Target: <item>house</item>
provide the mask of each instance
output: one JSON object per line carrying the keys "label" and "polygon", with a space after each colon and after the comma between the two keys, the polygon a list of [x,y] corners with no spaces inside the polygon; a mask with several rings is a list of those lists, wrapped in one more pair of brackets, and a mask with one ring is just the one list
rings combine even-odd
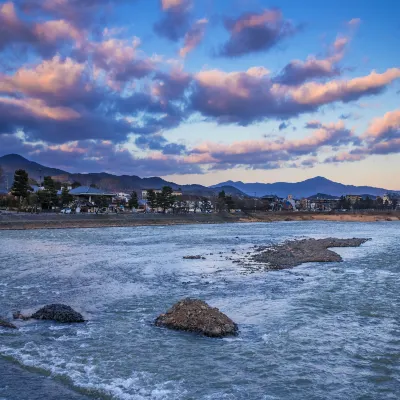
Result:
{"label": "house", "polygon": [[[158,193],[162,193],[162,189],[142,189],[141,194],[143,200],[147,200],[148,193],[150,190],[154,190],[152,191],[157,194]],[[180,190],[173,190],[172,195],[175,196],[182,196],[182,191]]]}
{"label": "house", "polygon": [[69,194],[73,196],[74,199],[78,204],[88,208],[90,210],[94,211],[97,206],[97,201],[101,198],[106,198],[110,204],[112,199],[115,195],[114,193],[108,192],[100,189],[94,188],[87,186],[80,186],[76,188],[69,191]]}
{"label": "house", "polygon": [[349,194],[351,195],[346,195],[345,197],[347,201],[349,201],[352,205],[356,203],[357,202],[361,201],[362,197],[362,196],[357,195],[353,195]]}

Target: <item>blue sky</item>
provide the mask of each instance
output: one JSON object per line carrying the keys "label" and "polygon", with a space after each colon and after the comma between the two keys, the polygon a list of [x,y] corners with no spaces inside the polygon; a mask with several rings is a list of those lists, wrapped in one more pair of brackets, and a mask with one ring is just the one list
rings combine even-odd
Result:
{"label": "blue sky", "polygon": [[400,3],[396,1],[272,2],[257,0],[79,0],[13,0],[0,3],[0,154],[17,153],[37,162],[75,172],[107,172],[145,176],[159,175],[179,183],[213,184],[230,179],[250,182],[297,181],[319,175],[344,183],[365,184],[400,189],[399,171],[400,151],[400,54],[398,50]]}

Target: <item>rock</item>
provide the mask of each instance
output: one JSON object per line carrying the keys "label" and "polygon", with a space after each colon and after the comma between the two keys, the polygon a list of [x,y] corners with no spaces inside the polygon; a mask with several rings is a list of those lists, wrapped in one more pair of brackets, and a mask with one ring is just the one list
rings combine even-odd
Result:
{"label": "rock", "polygon": [[256,254],[252,256],[252,260],[258,263],[269,265],[269,269],[281,269],[294,267],[303,263],[314,262],[338,262],[343,261],[340,255],[328,249],[338,247],[359,247],[370,239],[357,238],[347,239],[325,238],[327,239],[310,239],[294,240],[270,247],[260,247],[256,249]]}
{"label": "rock", "polygon": [[0,319],[0,327],[5,328],[14,329],[18,329],[15,325],[7,321]]}
{"label": "rock", "polygon": [[44,307],[39,310],[32,315],[31,318],[41,320],[52,320],[63,323],[80,323],[85,321],[82,315],[74,310],[70,307],[66,305],[60,304],[52,304]]}
{"label": "rock", "polygon": [[156,326],[166,327],[170,329],[199,333],[209,337],[222,337],[236,335],[238,334],[238,327],[232,320],[216,308],[213,308],[203,301],[195,299],[186,298],[175,304],[172,308],[168,310],[166,314],[161,314],[155,321]]}
{"label": "rock", "polygon": [[16,319],[25,320],[23,321],[28,320],[31,318],[28,316],[22,315],[20,311],[17,311],[13,313],[13,318]]}
{"label": "rock", "polygon": [[184,256],[183,259],[192,259],[190,260],[204,259],[202,260],[206,259],[206,258],[200,255],[197,255],[193,256]]}

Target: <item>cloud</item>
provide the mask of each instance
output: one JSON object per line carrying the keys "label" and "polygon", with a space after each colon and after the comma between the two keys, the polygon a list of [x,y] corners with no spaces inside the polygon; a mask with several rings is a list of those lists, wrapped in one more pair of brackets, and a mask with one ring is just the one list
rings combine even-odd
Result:
{"label": "cloud", "polygon": [[79,27],[86,27],[101,19],[109,16],[115,5],[130,1],[132,0],[20,0],[21,7],[28,15],[34,15],[39,13],[48,15],[49,16],[64,19]]}
{"label": "cloud", "polygon": [[368,156],[373,154],[384,155],[400,153],[400,110],[393,110],[395,111],[388,112],[381,117],[373,119],[369,125],[367,130],[360,137],[360,142],[357,147],[349,151],[340,153],[332,157],[327,158],[324,162],[327,163],[334,162],[334,163],[358,161],[364,159]]}
{"label": "cloud", "polygon": [[322,123],[320,121],[315,120],[306,122],[304,127],[308,129],[316,129],[322,127]]}
{"label": "cloud", "polygon": [[384,90],[391,82],[400,77],[400,68],[392,68],[380,74],[374,71],[367,76],[346,80],[332,80],[325,83],[310,82],[294,87],[279,84],[273,82],[266,71],[252,68],[245,72],[234,72],[228,73],[218,70],[204,70],[194,75],[195,84],[191,100],[193,109],[200,112],[204,115],[216,119],[218,123],[237,123],[241,125],[245,125],[268,118],[286,118],[298,115],[302,113],[315,111],[324,105],[339,102],[349,102],[368,95],[378,94]]}
{"label": "cloud", "polygon": [[400,109],[385,113],[383,117],[375,118],[370,124],[367,130],[363,136],[364,139],[375,142],[388,140],[393,139],[400,138]]}
{"label": "cloud", "polygon": [[352,35],[351,33],[347,35],[339,35],[331,46],[326,57],[322,59],[318,59],[314,56],[309,56],[306,61],[298,60],[293,60],[286,65],[275,79],[275,82],[287,85],[299,85],[311,80],[325,78],[330,78],[341,75],[342,71],[337,64],[344,58],[345,51],[351,40]]}
{"label": "cloud", "polygon": [[193,24],[189,30],[185,35],[184,40],[184,46],[180,49],[179,53],[182,58],[186,57],[186,55],[194,49],[200,44],[203,39],[208,21],[207,19],[200,19]]}
{"label": "cloud", "polygon": [[228,144],[220,144],[207,142],[200,145],[193,149],[190,155],[184,158],[188,161],[200,164],[204,164],[238,166],[249,166],[252,168],[258,168],[262,165],[270,167],[274,165],[286,166],[291,162],[298,160],[305,156],[314,157],[321,148],[326,147],[334,148],[351,144],[359,144],[359,138],[340,121],[339,123],[325,124],[321,124],[319,129],[316,129],[313,134],[302,139],[285,140],[283,137],[279,140],[250,140]]}
{"label": "cloud", "polygon": [[184,37],[189,28],[190,11],[192,4],[192,0],[161,0],[161,6],[163,13],[162,17],[154,26],[154,30],[158,35],[175,42]]}
{"label": "cloud", "polygon": [[131,40],[123,39],[109,38],[103,41],[88,43],[86,47],[80,51],[86,58],[88,54],[92,54],[93,62],[98,71],[96,72],[99,74],[103,71],[106,77],[106,84],[115,90],[122,90],[124,84],[130,80],[143,78],[156,70],[156,62],[150,58],[141,56],[138,48],[140,45],[140,41],[137,37]]}
{"label": "cloud", "polygon": [[225,22],[225,28],[229,31],[230,36],[227,42],[221,46],[218,55],[228,57],[236,57],[251,53],[265,51],[270,49],[286,38],[293,35],[297,30],[290,21],[284,19],[281,11],[277,9],[267,10],[260,13],[246,13],[235,19],[227,19]]}
{"label": "cloud", "polygon": [[279,131],[285,130],[287,128],[291,125],[290,122],[282,122],[279,126],[279,128],[278,126]]}
{"label": "cloud", "polygon": [[136,138],[135,143],[140,149],[149,150],[160,150],[163,154],[174,155],[179,155],[186,151],[186,146],[181,144],[173,143],[168,143],[164,137],[160,135],[146,135],[144,136],[140,136]]}
{"label": "cloud", "polygon": [[54,20],[37,23],[20,19],[16,10],[14,3],[10,2],[0,4],[0,51],[13,45],[26,46],[21,48],[21,52],[25,54],[27,46],[36,50],[39,54],[47,56],[54,54],[61,49],[62,46],[67,43],[81,43],[84,39],[84,33],[68,22],[64,20]]}

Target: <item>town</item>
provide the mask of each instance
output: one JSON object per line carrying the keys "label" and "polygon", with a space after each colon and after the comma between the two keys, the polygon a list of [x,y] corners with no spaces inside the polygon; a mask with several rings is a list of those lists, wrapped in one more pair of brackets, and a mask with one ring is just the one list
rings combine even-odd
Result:
{"label": "town", "polygon": [[33,213],[46,212],[55,212],[63,214],[69,214],[90,213],[94,214],[119,213],[168,213],[176,214],[199,213],[217,213],[226,212],[230,213],[269,212],[291,211],[296,212],[304,211],[311,212],[350,212],[356,210],[400,210],[399,194],[393,193],[384,193],[380,196],[349,194],[339,197],[321,193],[305,198],[295,198],[289,193],[286,198],[279,197],[273,194],[259,197],[243,195],[229,195],[217,188],[212,196],[202,196],[184,193],[167,186],[161,188],[133,189],[127,192],[113,192],[102,189],[93,184],[86,186],[77,181],[71,182],[62,182],[50,176],[45,176],[43,180],[39,182],[31,178],[25,170],[20,169],[15,171],[13,185],[8,189],[0,189],[0,209],[4,210]]}

